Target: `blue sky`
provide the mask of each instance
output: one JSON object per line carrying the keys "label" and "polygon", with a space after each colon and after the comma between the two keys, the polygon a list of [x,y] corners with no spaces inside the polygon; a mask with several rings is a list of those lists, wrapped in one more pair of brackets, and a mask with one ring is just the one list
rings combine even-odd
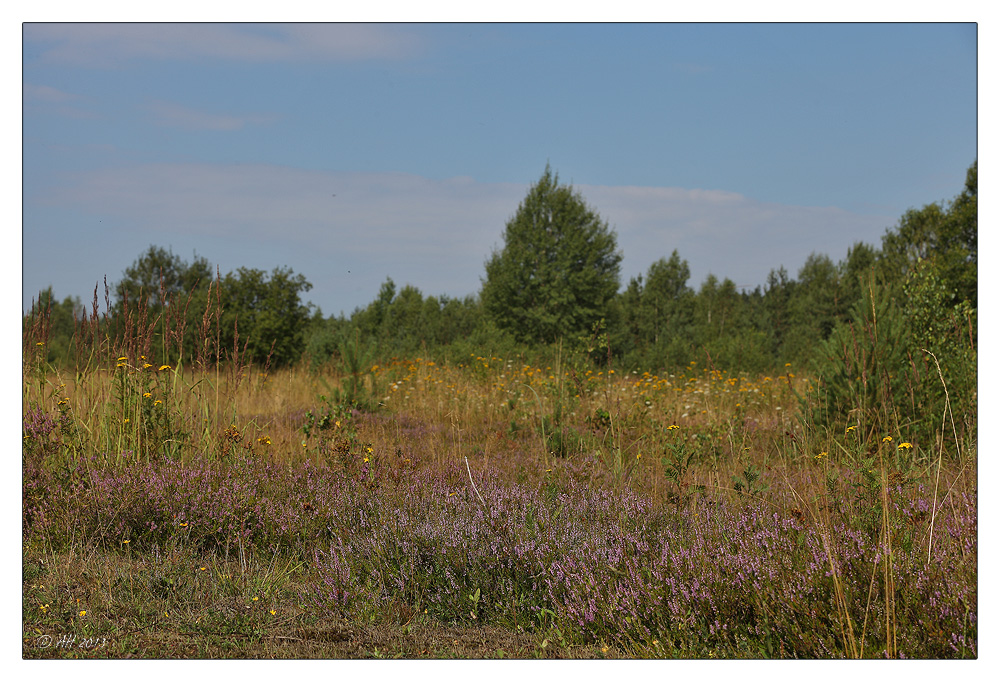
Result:
{"label": "blue sky", "polygon": [[373,300],[386,276],[433,296],[477,294],[485,262],[526,192],[549,164],[616,230],[623,255],[622,285],[676,248],[690,264],[694,289],[711,273],[749,287],[763,284],[770,270],[784,265],[793,276],[814,250],[839,261],[857,240],[875,245],[906,209],[956,196],[977,153],[977,27],[973,24],[399,24],[178,24],[24,24],[22,48],[23,308],[45,287],[90,301],[96,282],[113,282],[151,244],[170,248],[188,262],[196,252],[221,269],[290,267],[314,284],[306,298],[328,314],[346,313]]}

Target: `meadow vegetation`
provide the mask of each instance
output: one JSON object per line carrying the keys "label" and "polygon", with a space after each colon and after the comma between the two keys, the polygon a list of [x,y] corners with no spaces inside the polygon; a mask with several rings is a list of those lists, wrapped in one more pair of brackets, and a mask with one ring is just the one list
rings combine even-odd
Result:
{"label": "meadow vegetation", "polygon": [[[23,654],[26,658],[887,658],[973,658],[978,657],[977,394],[973,245],[953,223],[969,213],[967,200],[907,215],[880,251],[858,246],[840,268],[817,256],[793,284],[779,271],[766,293],[741,294],[712,278],[697,294],[686,288],[686,265],[675,253],[575,323],[572,316],[534,316],[543,339],[519,337],[478,300],[431,299],[387,281],[375,302],[345,320],[313,314],[297,298],[309,283],[285,269],[212,277],[206,262],[187,263],[153,247],[99,307],[41,297],[23,325],[22,588]],[[964,196],[975,203],[975,165]]]}

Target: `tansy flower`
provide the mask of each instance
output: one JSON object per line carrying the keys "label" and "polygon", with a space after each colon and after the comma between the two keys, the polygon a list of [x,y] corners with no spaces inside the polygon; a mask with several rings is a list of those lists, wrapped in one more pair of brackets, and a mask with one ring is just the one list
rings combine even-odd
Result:
{"label": "tansy flower", "polygon": [[257,440],[259,444],[270,445],[271,443],[270,439],[266,436],[262,436],[257,439]]}
{"label": "tansy flower", "polygon": [[887,436],[882,439],[882,441],[883,443],[892,442],[892,439],[893,440],[891,436]]}
{"label": "tansy flower", "polygon": [[83,617],[86,616],[86,610],[83,610],[79,612],[79,617]]}
{"label": "tansy flower", "polygon": [[858,427],[855,425],[851,425],[853,426],[848,427],[845,432],[845,435],[856,429]]}
{"label": "tansy flower", "polygon": [[666,430],[674,430],[679,428],[680,427],[674,424],[672,424],[666,428],[668,429]]}
{"label": "tansy flower", "polygon": [[825,452],[821,452],[815,456],[815,459],[819,460],[824,457],[828,455],[828,452],[824,451]]}
{"label": "tansy flower", "polygon": [[898,449],[910,449],[912,448],[912,444],[908,442],[903,442],[899,444]]}
{"label": "tansy flower", "polygon": [[150,392],[147,392],[143,394],[144,399],[145,398],[149,398],[153,396],[152,395]]}
{"label": "tansy flower", "polygon": [[162,404],[162,402],[161,400],[157,400],[154,402],[154,406],[158,406],[158,405]]}
{"label": "tansy flower", "polygon": [[158,370],[159,371],[167,370],[172,369],[170,365],[165,364],[161,366],[160,366]]}

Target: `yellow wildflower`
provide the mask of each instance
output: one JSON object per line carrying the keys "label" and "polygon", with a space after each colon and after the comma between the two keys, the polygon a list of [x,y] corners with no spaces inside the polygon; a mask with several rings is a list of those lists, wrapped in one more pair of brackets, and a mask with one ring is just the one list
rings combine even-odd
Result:
{"label": "yellow wildflower", "polygon": [[159,371],[167,370],[172,369],[170,365],[165,364],[161,366],[160,366],[158,370]]}
{"label": "yellow wildflower", "polygon": [[679,426],[675,425],[676,424],[672,424],[666,428],[668,429],[666,430],[672,430],[679,429]]}
{"label": "yellow wildflower", "polygon": [[882,443],[892,442],[892,437],[887,435],[882,439]]}
{"label": "yellow wildflower", "polygon": [[899,444],[898,449],[910,449],[912,448],[912,444],[908,442],[903,442]]}

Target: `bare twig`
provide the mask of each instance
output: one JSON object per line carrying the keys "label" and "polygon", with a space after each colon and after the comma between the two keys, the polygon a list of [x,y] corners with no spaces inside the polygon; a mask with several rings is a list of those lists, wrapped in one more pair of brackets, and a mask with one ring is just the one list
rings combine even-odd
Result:
{"label": "bare twig", "polygon": [[467,468],[468,473],[473,489],[480,501],[484,507],[486,506],[484,501],[475,485],[474,481],[471,474],[471,470],[468,461],[467,457],[464,457]]}

